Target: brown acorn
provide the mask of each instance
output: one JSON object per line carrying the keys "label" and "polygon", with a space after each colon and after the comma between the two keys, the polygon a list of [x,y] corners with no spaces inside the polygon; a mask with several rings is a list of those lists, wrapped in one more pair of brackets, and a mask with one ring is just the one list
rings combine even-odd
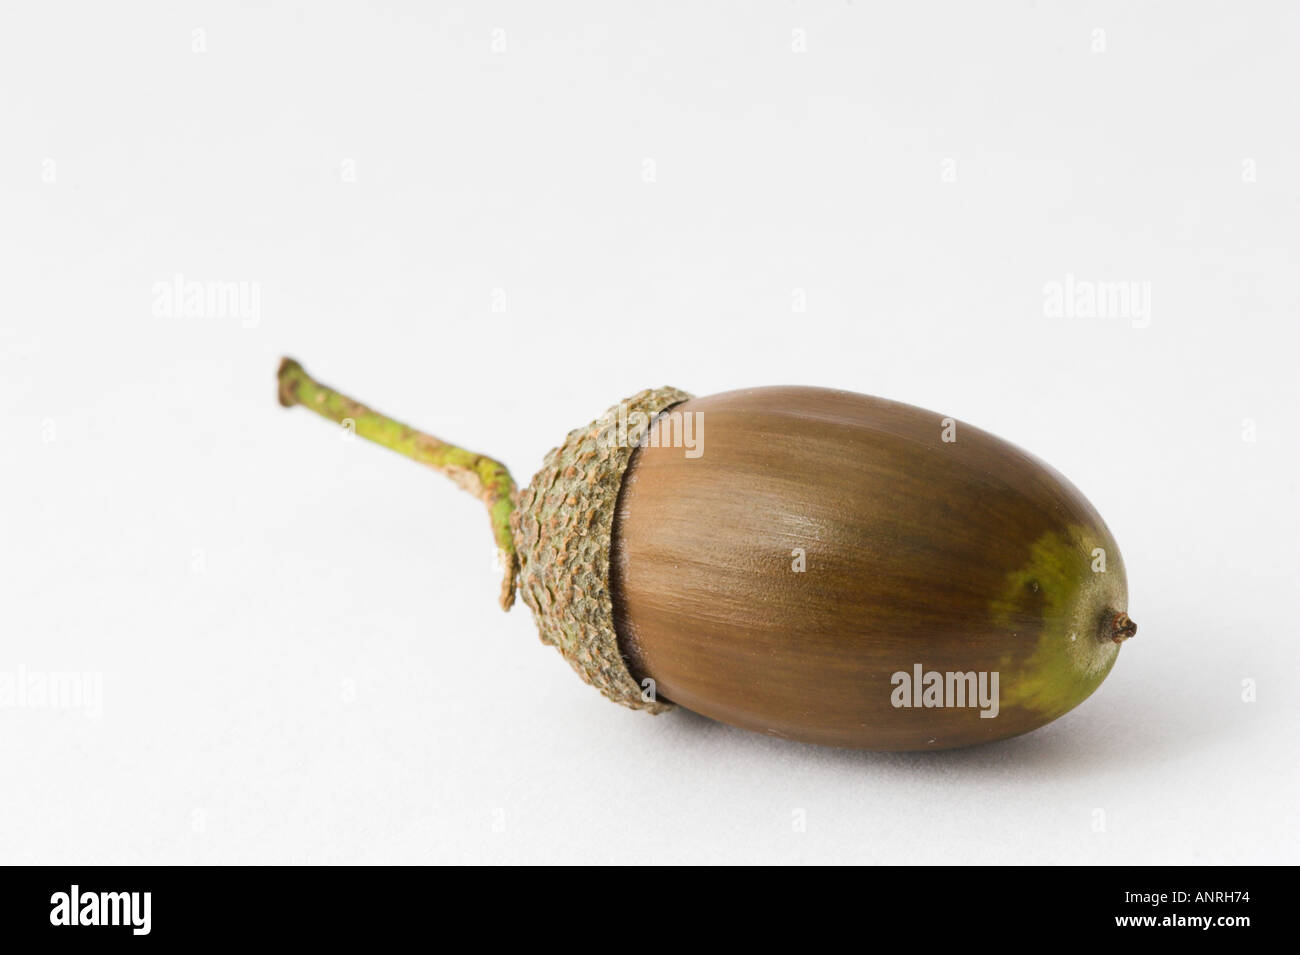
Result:
{"label": "brown acorn", "polygon": [[697,399],[674,389],[646,390],[618,404],[550,452],[529,487],[518,493],[504,465],[403,426],[314,381],[288,358],[279,373],[281,403],[303,404],[367,437],[445,472],[488,504],[505,571],[501,605],[510,607],[516,588],[533,611],[543,641],[555,645],[584,680],[625,706],[661,713],[674,703],[732,725],[800,741],[879,750],[940,749],[1009,737],[1037,728],[1074,708],[1098,687],[1136,627],[1127,615],[1127,585],[1120,551],[1100,516],[1066,479],[1031,455],[974,427],[908,405],[841,391],[793,387],[748,389]]}

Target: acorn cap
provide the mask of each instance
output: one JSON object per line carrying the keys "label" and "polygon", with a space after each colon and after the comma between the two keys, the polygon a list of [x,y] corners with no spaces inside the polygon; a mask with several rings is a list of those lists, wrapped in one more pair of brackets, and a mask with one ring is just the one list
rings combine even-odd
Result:
{"label": "acorn cap", "polygon": [[549,452],[530,485],[519,494],[510,520],[518,561],[517,589],[533,613],[543,642],[556,647],[584,681],[598,688],[607,698],[631,708],[659,714],[672,705],[655,699],[653,690],[643,690],[632,675],[618,645],[609,577],[613,520],[621,484],[632,455],[657,415],[692,396],[680,390],[667,387],[645,390],[610,408],[588,426],[570,431],[563,444]]}

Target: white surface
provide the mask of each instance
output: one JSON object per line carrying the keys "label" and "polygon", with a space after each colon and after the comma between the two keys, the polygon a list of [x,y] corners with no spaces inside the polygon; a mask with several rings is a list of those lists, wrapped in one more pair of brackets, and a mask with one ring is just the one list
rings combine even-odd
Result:
{"label": "white surface", "polygon": [[[1294,4],[689,4],[643,4],[637,15],[595,4],[475,4],[433,12],[413,3],[329,13],[322,4],[7,5],[0,19],[0,239],[4,300],[0,318],[0,670],[102,674],[102,716],[76,708],[0,707],[0,862],[1298,862],[1297,320],[1300,21]],[[1091,497],[1123,547],[1139,634],[1097,695],[1057,723],[1017,741],[934,755],[844,753],[763,738],[680,712],[656,719],[607,704],[538,639],[525,607],[502,615],[482,508],[439,477],[274,402],[273,372],[282,352],[386,412],[505,459],[523,481],[564,433],[640,387],[670,383],[703,394],[756,384],[831,385],[912,402],[982,426],[1048,459]],[[1066,278],[1150,282],[1151,322],[1046,317],[1043,286]],[[153,285],[185,279],[261,283],[256,319],[156,317]],[[1258,702],[1242,702],[1242,680],[1257,680]]]}

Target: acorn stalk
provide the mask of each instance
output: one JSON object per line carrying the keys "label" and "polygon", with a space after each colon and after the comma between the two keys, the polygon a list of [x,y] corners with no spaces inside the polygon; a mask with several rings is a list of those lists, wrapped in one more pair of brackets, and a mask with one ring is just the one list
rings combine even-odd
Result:
{"label": "acorn stalk", "polygon": [[279,403],[286,408],[301,405],[341,425],[353,428],[356,434],[443,473],[459,486],[481,500],[487,507],[504,575],[500,596],[501,608],[508,610],[513,604],[517,564],[514,541],[508,522],[513,509],[516,486],[506,466],[492,458],[466,450],[403,424],[364,405],[313,379],[296,360],[286,357],[281,360],[277,376]]}

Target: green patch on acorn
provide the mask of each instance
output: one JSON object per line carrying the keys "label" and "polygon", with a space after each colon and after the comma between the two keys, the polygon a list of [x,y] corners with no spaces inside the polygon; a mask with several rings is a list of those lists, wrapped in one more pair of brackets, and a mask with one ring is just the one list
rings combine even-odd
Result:
{"label": "green patch on acorn", "polygon": [[[990,607],[995,621],[1006,627],[1013,626],[1014,614],[1031,592],[1038,597],[1041,631],[1032,654],[1014,671],[1014,676],[1004,683],[1003,707],[1023,706],[1054,719],[1084,701],[1105,679],[1118,656],[1119,642],[1133,634],[1115,626],[1116,606],[1127,605],[1123,571],[1113,575],[1107,570],[1095,570],[1097,541],[1089,538],[1087,528],[1075,525],[1065,535],[1049,531],[1033,543],[1029,562],[1007,575],[1007,589]],[[1008,668],[1014,664],[1009,655],[1004,659]]]}

